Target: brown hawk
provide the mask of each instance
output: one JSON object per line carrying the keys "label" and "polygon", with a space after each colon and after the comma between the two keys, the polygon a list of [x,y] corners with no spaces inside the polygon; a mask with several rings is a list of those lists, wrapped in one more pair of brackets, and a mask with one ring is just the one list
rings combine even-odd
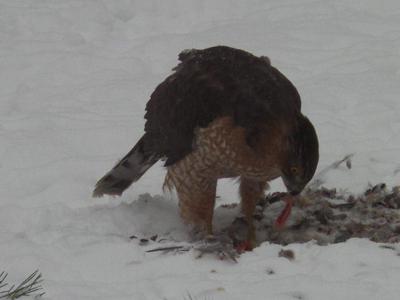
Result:
{"label": "brown hawk", "polygon": [[[97,197],[105,195],[119,195],[133,183],[137,181],[158,160],[164,160],[167,171],[164,186],[168,188],[176,188],[181,215],[184,221],[208,233],[212,233],[212,220],[216,194],[217,180],[223,178],[239,177],[240,183],[241,209],[249,224],[251,224],[256,202],[263,194],[270,180],[281,177],[289,192],[294,195],[300,193],[313,176],[318,162],[318,139],[313,125],[301,112],[301,102],[299,94],[291,82],[271,64],[267,57],[257,57],[245,51],[224,46],[218,46],[201,50],[186,50],[179,54],[180,63],[173,69],[174,73],[165,79],[153,92],[146,106],[144,134],[133,148],[116,166],[97,182],[93,195]],[[254,240],[254,228],[250,225],[248,240]]]}

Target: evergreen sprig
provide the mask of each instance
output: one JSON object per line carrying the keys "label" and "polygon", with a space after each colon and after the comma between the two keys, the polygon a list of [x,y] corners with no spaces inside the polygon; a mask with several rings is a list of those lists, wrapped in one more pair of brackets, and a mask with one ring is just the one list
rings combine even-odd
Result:
{"label": "evergreen sprig", "polygon": [[[6,272],[0,272],[0,299],[7,299],[14,300],[24,296],[29,296],[34,293],[42,290],[43,289],[41,285],[43,281],[42,275],[37,269],[17,286],[13,285],[2,292],[1,290],[9,285],[5,281],[8,275]],[[38,293],[37,297],[41,297],[44,293]]]}

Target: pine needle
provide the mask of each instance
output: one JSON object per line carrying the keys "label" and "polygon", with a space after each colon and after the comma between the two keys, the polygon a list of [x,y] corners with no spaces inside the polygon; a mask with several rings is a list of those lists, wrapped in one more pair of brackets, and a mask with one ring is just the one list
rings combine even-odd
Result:
{"label": "pine needle", "polygon": [[8,274],[4,272],[1,272],[0,277],[0,289],[8,285],[6,284],[8,283],[3,283],[6,278]]}
{"label": "pine needle", "polygon": [[[187,300],[194,300],[194,299],[188,291],[187,295],[188,293],[187,298],[188,296]],[[186,300],[186,297],[185,298]]]}

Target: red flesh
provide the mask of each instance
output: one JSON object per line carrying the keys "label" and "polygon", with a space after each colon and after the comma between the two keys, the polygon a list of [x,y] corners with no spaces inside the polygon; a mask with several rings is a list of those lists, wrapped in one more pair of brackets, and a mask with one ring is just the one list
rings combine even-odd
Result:
{"label": "red flesh", "polygon": [[286,205],[285,207],[275,222],[275,228],[279,229],[283,229],[287,220],[291,213],[293,202],[293,196],[288,195],[283,199],[286,203]]}

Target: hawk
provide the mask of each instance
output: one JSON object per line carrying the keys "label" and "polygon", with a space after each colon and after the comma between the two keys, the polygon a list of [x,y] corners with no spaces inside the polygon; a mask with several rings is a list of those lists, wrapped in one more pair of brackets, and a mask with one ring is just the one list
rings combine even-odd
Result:
{"label": "hawk", "polygon": [[185,223],[191,224],[203,232],[211,234],[213,214],[218,179],[239,177],[240,182],[241,210],[249,225],[248,238],[250,242],[254,241],[253,215],[256,204],[268,186],[268,181],[281,177],[288,191],[293,195],[299,194],[314,175],[319,159],[317,135],[311,121],[301,113],[301,102],[299,94],[294,86],[283,74],[273,67],[267,57],[257,57],[245,51],[225,46],[217,46],[201,50],[185,50],[179,54],[180,63],[173,69],[173,73],[157,86],[146,106],[144,134],[129,153],[124,157],[103,177],[96,184],[93,196],[98,197],[105,195],[121,195],[132,183],[137,181],[156,161],[163,160],[167,171],[163,187],[176,190],[179,200],[180,213]]}

